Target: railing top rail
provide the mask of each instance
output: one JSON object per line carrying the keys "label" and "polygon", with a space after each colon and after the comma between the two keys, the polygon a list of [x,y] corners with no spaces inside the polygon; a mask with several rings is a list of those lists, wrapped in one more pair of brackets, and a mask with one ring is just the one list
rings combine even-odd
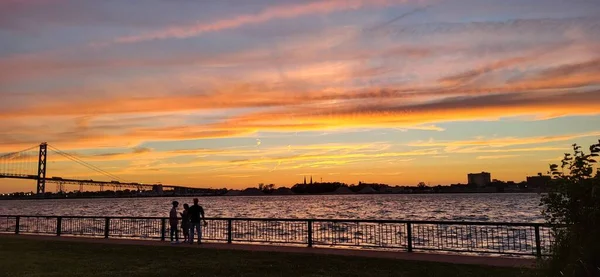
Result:
{"label": "railing top rail", "polygon": [[[207,217],[206,220],[223,220],[246,221],[272,221],[295,222],[303,222],[307,221],[318,222],[354,223],[395,223],[404,224],[408,223],[413,224],[428,224],[451,225],[471,225],[490,226],[494,225],[505,226],[552,226],[546,223],[524,222],[489,222],[467,221],[439,221],[417,220],[386,220],[364,219],[335,219],[313,218],[235,218],[225,217],[221,218],[217,217]],[[95,216],[45,215],[0,215],[0,217],[14,217],[31,218],[35,217],[50,218],[54,218],[58,217],[65,218],[106,219],[104,218],[119,219],[163,219],[169,217],[142,217],[120,216]]]}

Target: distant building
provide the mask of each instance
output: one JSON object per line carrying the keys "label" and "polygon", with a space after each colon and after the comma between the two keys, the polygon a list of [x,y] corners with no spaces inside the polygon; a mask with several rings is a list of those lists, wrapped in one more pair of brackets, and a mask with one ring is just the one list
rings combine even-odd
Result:
{"label": "distant building", "polygon": [[353,194],[354,192],[347,187],[345,186],[340,186],[340,187],[336,189],[333,193],[336,194]]}
{"label": "distant building", "polygon": [[163,186],[161,185],[153,185],[152,188],[153,192],[157,194],[163,194]]}
{"label": "distant building", "polygon": [[484,187],[490,183],[491,183],[491,174],[487,172],[482,172],[480,173],[469,173],[468,176],[468,184],[472,186],[483,187]]}
{"label": "distant building", "polygon": [[530,188],[546,188],[547,184],[551,181],[551,176],[544,175],[540,174],[536,175],[538,176],[529,176],[526,178],[527,182],[527,187]]}
{"label": "distant building", "polygon": [[256,188],[245,188],[240,194],[240,195],[245,196],[257,196],[264,195],[264,192]]}
{"label": "distant building", "polygon": [[226,194],[224,195],[229,196],[236,196],[241,195],[242,191],[240,190],[228,190]]}
{"label": "distant building", "polygon": [[380,188],[380,192],[385,193],[402,193],[406,192],[406,189],[398,186],[394,187],[387,186],[385,187]]}
{"label": "distant building", "polygon": [[377,191],[370,186],[365,186],[365,187],[361,189],[358,193],[363,194],[370,194],[377,193]]}

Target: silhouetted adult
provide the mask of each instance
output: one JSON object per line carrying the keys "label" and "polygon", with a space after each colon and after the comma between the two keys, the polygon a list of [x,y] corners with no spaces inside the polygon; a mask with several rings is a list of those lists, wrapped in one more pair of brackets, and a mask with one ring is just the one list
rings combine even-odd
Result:
{"label": "silhouetted adult", "polygon": [[201,244],[202,235],[201,228],[201,219],[204,223],[204,225],[207,225],[205,218],[205,214],[202,206],[198,205],[198,198],[194,198],[193,201],[194,205],[189,208],[190,224],[190,238],[189,243],[192,244],[194,240],[194,230],[196,230],[198,234],[198,244]]}
{"label": "silhouetted adult", "polygon": [[[177,201],[173,201],[172,204],[172,208],[170,212],[169,218],[170,226],[170,240],[172,244],[179,243],[178,231],[178,227],[177,208],[179,203]],[[174,240],[175,237],[175,242]]]}
{"label": "silhouetted adult", "polygon": [[182,213],[180,213],[181,217],[181,228],[183,232],[184,240],[184,242],[189,242],[190,238],[189,239],[190,224],[189,209],[189,205],[184,203],[183,207],[184,209]]}

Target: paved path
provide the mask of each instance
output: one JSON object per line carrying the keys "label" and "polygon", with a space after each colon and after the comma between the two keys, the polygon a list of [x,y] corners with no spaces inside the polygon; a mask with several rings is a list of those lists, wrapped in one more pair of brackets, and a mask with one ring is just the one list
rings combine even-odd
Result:
{"label": "paved path", "polygon": [[366,257],[407,260],[437,262],[461,264],[470,264],[503,267],[532,267],[536,264],[534,259],[499,257],[490,257],[425,253],[414,253],[391,251],[363,250],[343,249],[335,248],[284,246],[267,245],[247,244],[205,243],[201,245],[180,244],[172,245],[168,242],[151,240],[113,239],[55,236],[29,235],[20,235],[0,234],[0,236],[10,238],[20,238],[38,240],[48,240],[74,242],[97,243],[127,245],[137,245],[160,246],[201,248],[252,251],[276,252],[312,254],[335,255]]}

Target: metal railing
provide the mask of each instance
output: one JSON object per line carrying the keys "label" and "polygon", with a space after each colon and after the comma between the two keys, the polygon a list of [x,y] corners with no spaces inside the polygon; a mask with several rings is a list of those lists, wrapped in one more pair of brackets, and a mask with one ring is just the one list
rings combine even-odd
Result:
{"label": "metal railing", "polygon": [[[290,244],[294,245],[342,247],[347,248],[372,248],[388,250],[401,249],[408,251],[445,251],[455,252],[542,256],[549,255],[553,238],[550,226],[539,223],[464,222],[460,221],[417,221],[395,220],[349,220],[327,219],[277,219],[255,218],[207,218],[208,225],[202,228],[203,240],[230,243]],[[41,234],[61,236],[76,236],[116,238],[155,239],[166,240],[170,231],[167,217],[113,217],[0,215],[0,233],[29,234]]]}

